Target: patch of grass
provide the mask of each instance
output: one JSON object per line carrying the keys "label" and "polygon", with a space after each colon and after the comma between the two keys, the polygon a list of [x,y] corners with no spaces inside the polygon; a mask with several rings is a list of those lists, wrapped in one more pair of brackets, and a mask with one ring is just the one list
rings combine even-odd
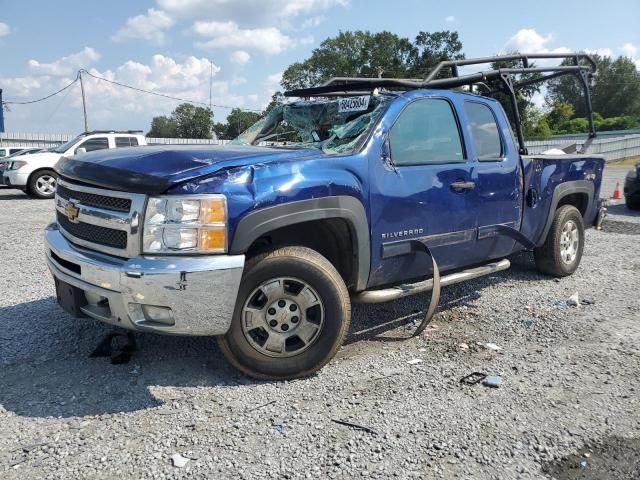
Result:
{"label": "patch of grass", "polygon": [[617,166],[634,166],[639,160],[640,162],[640,156],[634,156],[636,157],[632,157],[620,160],[614,160],[607,162],[608,165]]}

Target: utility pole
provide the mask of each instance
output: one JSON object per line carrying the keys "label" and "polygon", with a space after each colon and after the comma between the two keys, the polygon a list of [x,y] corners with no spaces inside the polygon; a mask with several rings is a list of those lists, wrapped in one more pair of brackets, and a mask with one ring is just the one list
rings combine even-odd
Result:
{"label": "utility pole", "polygon": [[87,114],[86,105],[85,92],[83,83],[82,70],[79,70],[78,74],[80,82],[82,98],[83,109],[84,121],[84,130],[85,132],[89,131],[88,126]]}
{"label": "utility pole", "polygon": [[210,72],[209,99],[209,108],[211,111],[212,107],[212,89],[213,69],[213,65],[211,61],[212,60],[209,60],[210,64]]}

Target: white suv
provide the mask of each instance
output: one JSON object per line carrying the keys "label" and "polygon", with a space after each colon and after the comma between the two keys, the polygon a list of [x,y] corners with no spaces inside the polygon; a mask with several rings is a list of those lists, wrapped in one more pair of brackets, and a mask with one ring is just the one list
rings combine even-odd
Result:
{"label": "white suv", "polygon": [[62,145],[37,153],[12,157],[8,167],[2,173],[0,184],[25,191],[29,195],[39,198],[54,198],[57,178],[53,167],[61,157],[74,155],[97,150],[124,147],[132,147],[146,144],[145,138],[141,131],[130,131],[94,131],[81,134],[72,140]]}

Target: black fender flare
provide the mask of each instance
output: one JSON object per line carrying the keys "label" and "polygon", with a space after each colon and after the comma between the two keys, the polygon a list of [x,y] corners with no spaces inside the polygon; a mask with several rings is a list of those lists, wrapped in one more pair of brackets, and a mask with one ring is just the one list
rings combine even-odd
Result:
{"label": "black fender flare", "polygon": [[246,252],[255,240],[271,231],[284,227],[315,220],[338,218],[344,219],[349,226],[356,244],[356,291],[366,289],[370,272],[371,252],[368,220],[364,206],[357,198],[349,196],[333,196],[297,201],[268,207],[250,212],[241,219],[236,228],[230,248],[230,254],[242,254]]}
{"label": "black fender flare", "polygon": [[588,198],[586,211],[588,212],[591,208],[594,200],[594,185],[592,181],[584,180],[577,180],[560,183],[554,190],[550,207],[544,228],[536,244],[538,246],[543,245],[553,222],[555,212],[560,201],[565,197],[571,194],[578,193],[587,194]]}

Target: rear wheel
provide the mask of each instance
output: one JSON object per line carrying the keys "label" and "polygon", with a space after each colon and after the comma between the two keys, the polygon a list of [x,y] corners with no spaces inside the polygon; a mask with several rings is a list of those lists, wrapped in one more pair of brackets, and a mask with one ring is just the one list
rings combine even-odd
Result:
{"label": "rear wheel", "polygon": [[218,344],[230,363],[249,376],[264,379],[287,379],[307,376],[317,371],[332,359],[342,344],[347,332],[350,319],[350,302],[347,289],[342,278],[330,262],[316,251],[303,247],[284,247],[267,254],[256,256],[247,263],[241,285],[231,326],[226,335],[218,338]]}
{"label": "rear wheel", "polygon": [[557,277],[562,277],[570,275],[575,272],[580,263],[584,246],[584,225],[581,213],[573,205],[564,205],[556,210],[552,224],[544,244],[534,249],[534,255],[537,268],[540,272]]}
{"label": "rear wheel", "polygon": [[27,191],[29,194],[38,198],[45,199],[53,198],[55,194],[57,183],[57,177],[54,171],[50,170],[40,170],[31,175],[29,179]]}

